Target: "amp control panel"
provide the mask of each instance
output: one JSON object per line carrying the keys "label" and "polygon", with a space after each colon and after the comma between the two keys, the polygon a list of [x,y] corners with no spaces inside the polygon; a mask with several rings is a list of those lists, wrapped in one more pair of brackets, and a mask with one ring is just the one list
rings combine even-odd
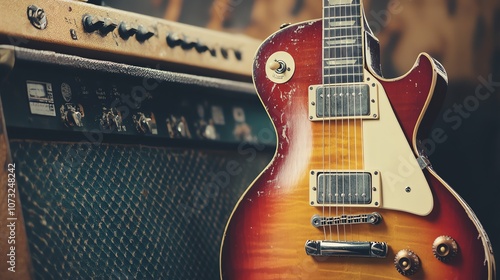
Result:
{"label": "amp control panel", "polygon": [[[1,97],[7,126],[11,135],[30,133],[36,138],[51,135],[57,139],[65,139],[76,136],[91,141],[135,142],[160,144],[187,143],[207,145],[245,144],[271,146],[276,146],[276,136],[271,123],[254,90],[253,85],[249,83],[170,72],[110,62],[88,59],[45,51],[37,51],[9,46],[0,46],[0,56],[7,61],[15,61],[14,67],[2,77],[7,77],[1,89]],[[10,65],[1,65],[4,69]]]}
{"label": "amp control panel", "polygon": [[156,65],[170,71],[250,81],[253,57],[261,41],[243,35],[220,32],[111,8],[93,5],[78,1],[58,0],[20,0],[15,2],[0,1],[0,9],[4,14],[0,28],[0,43],[18,46],[56,51],[63,53],[142,66]]}

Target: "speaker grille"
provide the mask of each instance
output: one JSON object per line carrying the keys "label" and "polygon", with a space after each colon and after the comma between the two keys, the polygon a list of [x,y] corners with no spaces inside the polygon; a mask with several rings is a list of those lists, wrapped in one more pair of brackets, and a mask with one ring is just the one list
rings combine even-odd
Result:
{"label": "speaker grille", "polygon": [[36,279],[219,279],[218,263],[220,242],[226,222],[237,200],[244,190],[266,165],[270,158],[270,154],[261,154],[255,158],[233,151],[215,152],[187,149],[102,144],[94,145],[37,142],[12,140],[11,149],[16,167],[23,211]]}

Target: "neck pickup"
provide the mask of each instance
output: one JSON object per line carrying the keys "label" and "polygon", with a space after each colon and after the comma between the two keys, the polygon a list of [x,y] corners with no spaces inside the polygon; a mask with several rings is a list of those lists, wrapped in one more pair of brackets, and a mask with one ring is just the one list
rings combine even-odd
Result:
{"label": "neck pickup", "polygon": [[359,83],[354,84],[340,85],[317,85],[309,87],[309,118],[313,121],[322,121],[330,119],[378,119],[379,114],[377,105],[378,99],[378,88],[377,84]]}

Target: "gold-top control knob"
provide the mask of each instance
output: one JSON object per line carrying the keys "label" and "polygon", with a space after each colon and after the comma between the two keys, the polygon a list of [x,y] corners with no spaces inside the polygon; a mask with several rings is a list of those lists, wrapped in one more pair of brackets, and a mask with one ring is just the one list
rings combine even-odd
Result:
{"label": "gold-top control knob", "polygon": [[447,262],[454,258],[458,253],[458,245],[457,243],[452,237],[443,235],[444,236],[441,236],[437,237],[433,243],[432,250],[435,257],[439,260],[443,262]]}
{"label": "gold-top control knob", "polygon": [[415,274],[418,270],[420,267],[420,260],[417,254],[410,250],[403,249],[398,252],[395,257],[394,262],[395,267],[399,273],[405,276],[409,276]]}

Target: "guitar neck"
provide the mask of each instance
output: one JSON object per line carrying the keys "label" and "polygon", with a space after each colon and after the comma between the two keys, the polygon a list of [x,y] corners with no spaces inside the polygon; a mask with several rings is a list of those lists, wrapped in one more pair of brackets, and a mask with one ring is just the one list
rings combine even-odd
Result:
{"label": "guitar neck", "polygon": [[364,78],[363,71],[364,60],[363,43],[364,45],[363,34],[362,7],[361,0],[323,0],[323,84],[329,84],[352,83],[362,82]]}

